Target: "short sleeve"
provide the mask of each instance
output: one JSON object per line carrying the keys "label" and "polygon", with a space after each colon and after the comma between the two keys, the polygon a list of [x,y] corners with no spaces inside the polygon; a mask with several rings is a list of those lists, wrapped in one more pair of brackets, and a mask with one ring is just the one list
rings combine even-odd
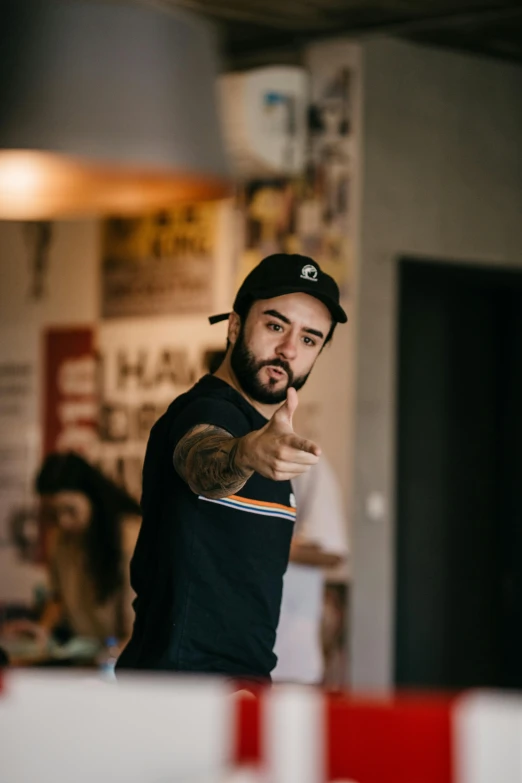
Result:
{"label": "short sleeve", "polygon": [[237,438],[247,434],[251,429],[245,415],[230,401],[208,397],[202,397],[195,400],[182,410],[173,421],[170,428],[171,443],[174,448],[182,437],[190,430],[196,426],[204,424],[215,426],[225,430],[233,437]]}

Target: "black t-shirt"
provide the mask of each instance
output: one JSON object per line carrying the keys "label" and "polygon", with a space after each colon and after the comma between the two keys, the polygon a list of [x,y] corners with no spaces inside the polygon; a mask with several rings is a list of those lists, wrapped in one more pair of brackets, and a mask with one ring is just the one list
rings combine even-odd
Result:
{"label": "black t-shirt", "polygon": [[290,481],[276,482],[255,473],[236,495],[216,500],[194,494],[174,470],[173,451],[180,438],[196,425],[206,423],[225,429],[235,438],[266,425],[266,419],[229,385],[211,375],[206,375],[188,392],[178,397],[152,428],[144,462],[142,503],[143,521],[131,566],[131,584],[137,595],[134,605],[136,614],[132,638],[118,660],[118,668],[158,669],[223,674],[231,676],[267,678],[277,662],[273,650],[280,609],[283,576],[287,566],[295,516],[295,506]]}

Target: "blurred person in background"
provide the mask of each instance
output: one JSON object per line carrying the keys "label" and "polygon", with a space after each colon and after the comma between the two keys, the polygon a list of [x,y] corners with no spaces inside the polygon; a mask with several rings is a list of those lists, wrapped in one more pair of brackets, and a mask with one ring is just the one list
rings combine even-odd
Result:
{"label": "blurred person in background", "polygon": [[71,636],[86,637],[104,644],[110,637],[122,643],[130,636],[133,616],[132,607],[133,594],[130,586],[129,565],[141,522],[139,504],[124,491],[82,457],[74,453],[48,455],[36,477],[36,489],[39,496],[44,527],[51,527],[49,559],[50,592],[38,622],[23,619],[7,622],[2,631],[5,636],[24,635],[34,637],[44,648],[53,634],[66,639]]}
{"label": "blurred person in background", "polygon": [[290,561],[284,578],[283,595],[275,648],[278,661],[273,673],[273,681],[309,684],[319,684],[323,682],[325,665],[321,637],[321,629],[324,609],[325,569],[338,568],[347,557],[348,547],[345,518],[339,485],[330,465],[323,455],[320,461],[307,473],[293,479],[292,484],[297,504],[297,515],[290,553]]}

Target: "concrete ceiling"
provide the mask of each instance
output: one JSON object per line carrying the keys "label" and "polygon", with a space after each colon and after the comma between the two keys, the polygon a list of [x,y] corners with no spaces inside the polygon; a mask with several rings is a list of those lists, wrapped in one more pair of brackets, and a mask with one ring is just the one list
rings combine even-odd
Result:
{"label": "concrete ceiling", "polygon": [[391,35],[425,44],[484,55],[522,63],[522,0],[389,0],[166,0],[170,4],[197,12],[217,22],[222,30],[227,65],[238,68],[270,61],[275,52],[283,59],[293,60],[306,43],[323,37],[345,35],[356,37],[379,33]]}

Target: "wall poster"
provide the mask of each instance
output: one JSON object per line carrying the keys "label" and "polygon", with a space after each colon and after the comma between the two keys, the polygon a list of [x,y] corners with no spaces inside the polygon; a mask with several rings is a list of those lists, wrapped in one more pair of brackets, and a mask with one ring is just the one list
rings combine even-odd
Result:
{"label": "wall poster", "polygon": [[94,328],[89,326],[48,329],[44,336],[44,405],[43,428],[44,434],[43,449],[44,455],[54,451],[75,451],[81,453],[89,460],[96,459],[98,442],[97,428],[98,424],[97,376]]}
{"label": "wall poster", "polygon": [[204,202],[174,208],[138,218],[114,218],[106,220],[102,227],[102,318],[209,313],[212,307],[213,279],[218,207],[215,202]]}
{"label": "wall poster", "polygon": [[100,443],[99,463],[101,468],[138,499],[141,493],[141,476],[146,446],[151,428],[173,399],[189,389],[209,368],[214,356],[224,345],[217,345],[212,328],[200,318],[196,317],[181,321],[159,319],[155,320],[107,321],[101,324],[99,339]]}

